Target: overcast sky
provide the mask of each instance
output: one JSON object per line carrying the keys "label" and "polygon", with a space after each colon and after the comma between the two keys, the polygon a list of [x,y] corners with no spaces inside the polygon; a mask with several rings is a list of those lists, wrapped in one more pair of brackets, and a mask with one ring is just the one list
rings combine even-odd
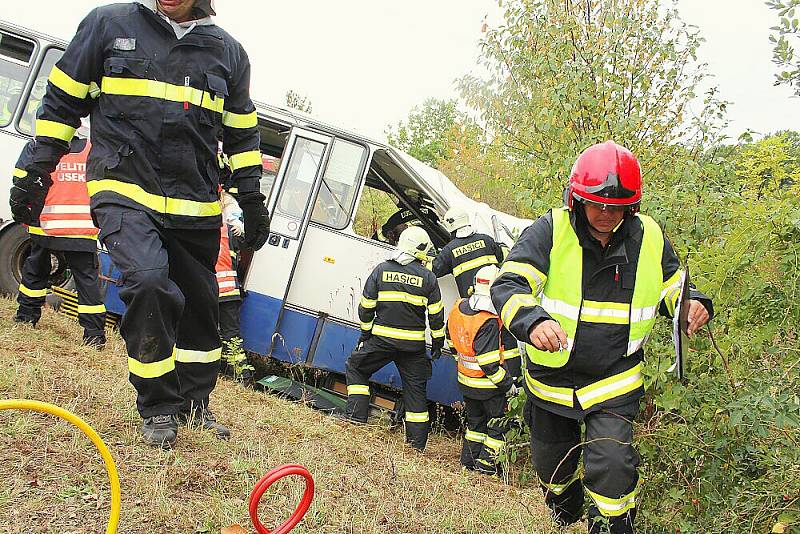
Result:
{"label": "overcast sky", "polygon": [[[386,127],[403,119],[410,109],[428,97],[449,98],[457,96],[454,80],[476,68],[481,22],[488,13],[490,22],[498,19],[496,0],[406,0],[402,2],[383,0],[293,0],[285,3],[266,0],[217,0],[218,23],[244,44],[253,67],[252,90],[254,99],[282,105],[286,91],[292,89],[310,98],[315,116],[374,138],[383,139]],[[776,88],[772,85],[774,69],[768,35],[776,16],[759,0],[678,0],[679,7],[685,20],[700,27],[707,41],[701,50],[701,59],[707,61],[724,98],[733,102],[730,112],[732,136],[748,128],[764,133],[787,128],[800,129],[800,101],[786,87]],[[14,3],[14,12],[5,8],[0,18],[66,39],[72,36],[79,21],[91,8],[108,2],[85,0],[39,0],[27,2],[4,0],[4,4]]]}

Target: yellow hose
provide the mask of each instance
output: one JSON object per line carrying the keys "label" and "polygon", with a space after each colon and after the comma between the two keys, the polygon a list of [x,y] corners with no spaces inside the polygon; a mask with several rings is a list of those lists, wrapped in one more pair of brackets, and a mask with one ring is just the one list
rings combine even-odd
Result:
{"label": "yellow hose", "polygon": [[106,534],[115,534],[118,526],[121,504],[121,498],[120,485],[118,473],[114,460],[105,444],[95,430],[79,417],[68,411],[52,404],[38,401],[14,399],[0,401],[0,410],[8,410],[13,409],[26,410],[51,414],[67,421],[81,430],[91,440],[102,456],[109,479],[111,490],[111,507],[109,520],[106,530]]}

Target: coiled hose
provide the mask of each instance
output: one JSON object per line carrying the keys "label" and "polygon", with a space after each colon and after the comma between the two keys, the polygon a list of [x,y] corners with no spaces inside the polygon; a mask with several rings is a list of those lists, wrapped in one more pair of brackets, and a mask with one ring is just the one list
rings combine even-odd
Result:
{"label": "coiled hose", "polygon": [[[308,510],[313,499],[314,493],[314,481],[310,473],[304,466],[297,464],[286,464],[273,469],[258,481],[250,495],[249,504],[249,512],[251,520],[258,534],[288,534],[299,523]],[[306,486],[302,499],[297,508],[287,520],[272,531],[268,530],[261,522],[258,517],[258,505],[263,494],[272,484],[283,477],[294,475],[304,477]]]}
{"label": "coiled hose", "polygon": [[68,411],[52,404],[43,402],[30,400],[12,399],[8,400],[0,400],[0,410],[26,410],[54,415],[65,420],[78,428],[90,439],[102,456],[109,479],[111,490],[111,507],[108,524],[106,530],[106,534],[115,534],[118,526],[121,504],[121,497],[119,477],[115,463],[106,445],[94,429],[79,417]]}

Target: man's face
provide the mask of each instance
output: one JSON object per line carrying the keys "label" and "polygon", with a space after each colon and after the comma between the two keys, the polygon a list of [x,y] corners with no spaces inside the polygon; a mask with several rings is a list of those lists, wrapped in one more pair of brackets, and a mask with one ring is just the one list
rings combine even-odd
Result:
{"label": "man's face", "polygon": [[620,224],[626,212],[630,208],[626,206],[600,205],[585,202],[584,206],[587,219],[590,225],[599,232],[606,233],[610,233]]}
{"label": "man's face", "polygon": [[183,22],[190,20],[195,2],[195,0],[158,0],[157,2],[159,11],[161,12],[169,18],[177,22]]}

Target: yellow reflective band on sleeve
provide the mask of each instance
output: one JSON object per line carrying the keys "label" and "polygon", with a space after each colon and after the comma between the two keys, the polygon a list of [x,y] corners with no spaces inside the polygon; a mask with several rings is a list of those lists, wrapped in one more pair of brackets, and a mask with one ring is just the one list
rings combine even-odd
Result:
{"label": "yellow reflective band on sleeve", "polygon": [[663,282],[661,294],[661,298],[663,299],[665,294],[674,287],[680,287],[680,284],[683,271],[679,269],[670,277],[667,281]]}
{"label": "yellow reflective band on sleeve", "polygon": [[580,472],[576,471],[567,481],[559,484],[553,484],[540,480],[542,484],[546,487],[549,492],[555,495],[560,495],[564,493],[573,483],[580,479]]}
{"label": "yellow reflective band on sleeve", "polygon": [[20,283],[18,290],[25,295],[32,298],[37,298],[46,297],[47,293],[47,288],[38,290],[29,288]]}
{"label": "yellow reflective band on sleeve", "polygon": [[409,330],[389,327],[377,324],[375,324],[372,329],[373,336],[374,335],[388,338],[411,341],[425,341],[425,330]]}
{"label": "yellow reflective band on sleeve", "polygon": [[103,192],[112,192],[130,199],[154,211],[165,214],[201,217],[221,215],[221,209],[218,201],[204,202],[160,196],[147,192],[138,185],[111,179],[102,179],[87,182],[88,192],[90,196]]}
{"label": "yellow reflective band on sleeve", "polygon": [[238,194],[238,188],[236,187],[232,187],[228,189],[228,192],[231,194]]}
{"label": "yellow reflective band on sleeve", "polygon": [[368,385],[359,385],[356,384],[352,385],[347,385],[347,395],[370,395],[370,390]]}
{"label": "yellow reflective band on sleeve", "polygon": [[229,158],[229,163],[232,171],[233,171],[250,166],[262,166],[261,152],[257,150],[245,152],[232,155]]}
{"label": "yellow reflective band on sleeve", "polygon": [[506,374],[506,372],[504,368],[500,367],[498,371],[487,377],[492,381],[492,382],[496,384],[500,382],[505,378]]}
{"label": "yellow reflective band on sleeve", "polygon": [[242,114],[232,112],[225,110],[223,112],[223,125],[229,127],[243,129],[256,127],[258,123],[257,117],[257,113],[255,110],[250,113]]}
{"label": "yellow reflective band on sleeve", "polygon": [[377,301],[384,302],[400,302],[423,307],[427,305],[428,301],[427,297],[421,296],[399,291],[379,291],[378,294]]}
{"label": "yellow reflective band on sleeve", "polygon": [[514,347],[516,348],[504,350],[503,355],[503,359],[507,360],[520,357],[521,355],[520,351],[518,347]]}
{"label": "yellow reflective band on sleeve", "polygon": [[499,440],[491,437],[487,435],[485,440],[484,445],[493,451],[496,455],[501,451],[505,444],[504,440]]}
{"label": "yellow reflective band on sleeve", "polygon": [[37,119],[35,125],[35,136],[37,137],[44,136],[59,139],[69,143],[72,139],[77,128],[61,123],[42,119]]}
{"label": "yellow reflective band on sleeve", "polygon": [[176,85],[158,81],[146,79],[103,77],[101,81],[100,89],[102,93],[120,96],[148,97],[181,103],[186,102],[222,114],[224,106],[224,98],[213,98],[210,93],[190,86]]}
{"label": "yellow reflective band on sleeve", "polygon": [[550,386],[535,379],[526,370],[525,375],[526,384],[531,392],[536,396],[543,400],[572,408],[573,406],[573,390],[569,388]]}
{"label": "yellow reflective band on sleeve", "polygon": [[106,308],[103,304],[97,305],[82,305],[78,304],[77,310],[79,314],[95,314],[106,313]]}
{"label": "yellow reflective band on sleeve", "polygon": [[529,285],[533,294],[537,294],[545,284],[547,276],[530,264],[512,261],[506,261],[502,266],[497,276],[499,278],[506,273],[511,273],[516,274],[525,278]]}
{"label": "yellow reflective band on sleeve", "polygon": [[360,326],[363,331],[369,331],[373,329],[373,322],[371,321],[369,322],[362,322],[361,321]]}
{"label": "yellow reflective band on sleeve", "polygon": [[433,315],[438,313],[444,310],[444,306],[441,300],[437,302],[432,304],[428,305],[427,309],[429,314]]}
{"label": "yellow reflective band on sleeve", "polygon": [[485,433],[478,432],[470,430],[467,430],[464,436],[466,440],[471,441],[478,443],[483,443],[487,436]]}
{"label": "yellow reflective band on sleeve", "polygon": [[89,85],[79,82],[75,80],[55,66],[53,66],[48,78],[49,82],[66,93],[75,98],[83,100],[87,95],[89,91]]}
{"label": "yellow reflective band on sleeve", "polygon": [[496,385],[492,381],[485,377],[477,378],[469,377],[458,372],[458,382],[468,387],[479,389],[496,389]]}
{"label": "yellow reflective band on sleeve", "polygon": [[413,412],[405,411],[405,418],[407,422],[422,423],[429,421],[429,414],[427,411],[423,412]]}
{"label": "yellow reflective band on sleeve", "polygon": [[592,499],[597,507],[599,512],[604,516],[609,517],[614,517],[622,515],[636,506],[636,500],[637,488],[630,493],[619,498],[609,498],[592,491],[587,487],[585,487],[586,491]]}
{"label": "yellow reflective band on sleeve", "polygon": [[664,301],[666,304],[667,309],[670,315],[674,315],[675,310],[677,306],[677,302],[679,298],[681,289],[679,286],[678,288],[674,288],[668,291],[664,297]]}
{"label": "yellow reflective band on sleeve", "polygon": [[144,363],[128,356],[128,368],[130,373],[138,377],[146,379],[158,378],[170,372],[175,370],[175,350],[174,348],[172,354],[168,357],[160,361],[148,363]]}
{"label": "yellow reflective band on sleeve", "polygon": [[475,358],[480,365],[485,365],[496,362],[500,361],[500,350],[496,350],[485,353],[476,355]]}
{"label": "yellow reflective band on sleeve", "polygon": [[96,82],[92,81],[89,85],[89,89],[88,93],[89,95],[92,99],[96,99],[100,96],[101,92],[100,88]]}
{"label": "yellow reflective band on sleeve", "polygon": [[498,262],[496,257],[492,255],[485,255],[460,264],[453,268],[453,276],[457,276],[467,271],[486,265],[497,264]]}
{"label": "yellow reflective band on sleeve", "polygon": [[372,299],[368,299],[367,297],[362,296],[360,303],[361,306],[366,309],[372,309],[376,307],[377,303],[377,301]]}
{"label": "yellow reflective band on sleeve", "polygon": [[23,178],[27,176],[27,171],[15,167],[13,171],[13,177],[16,178]]}
{"label": "yellow reflective band on sleeve", "polygon": [[510,327],[518,311],[523,307],[533,307],[539,304],[538,299],[531,294],[513,294],[503,306],[501,313],[501,319],[504,325],[508,328]]}
{"label": "yellow reflective band on sleeve", "polygon": [[643,385],[643,377],[641,373],[641,364],[637,364],[633,368],[594,383],[590,385],[577,390],[576,393],[580,405],[585,409],[610,399],[615,398],[635,390]]}
{"label": "yellow reflective band on sleeve", "polygon": [[445,327],[440,328],[442,329],[431,330],[431,336],[434,338],[441,338],[445,337]]}
{"label": "yellow reflective band on sleeve", "polygon": [[176,348],[175,357],[175,361],[183,363],[202,363],[204,364],[213,363],[220,360],[222,348],[221,347],[208,351]]}
{"label": "yellow reflective band on sleeve", "polygon": [[28,228],[28,232],[33,235],[38,235],[56,238],[61,239],[84,239],[97,240],[97,235],[83,235],[61,234],[57,236],[53,236],[47,233],[39,227],[29,226]]}

